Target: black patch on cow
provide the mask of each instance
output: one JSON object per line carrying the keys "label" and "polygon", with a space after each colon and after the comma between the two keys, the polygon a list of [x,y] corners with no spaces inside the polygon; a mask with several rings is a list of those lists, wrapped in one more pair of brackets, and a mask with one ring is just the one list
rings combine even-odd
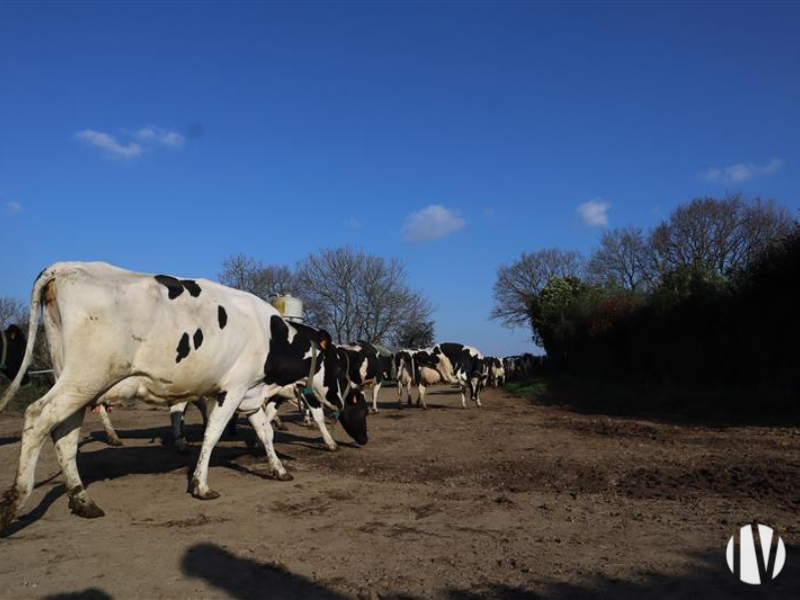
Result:
{"label": "black patch on cow", "polygon": [[218,308],[218,321],[220,329],[224,329],[227,323],[228,318],[227,313],[223,306],[219,305]]}
{"label": "black patch on cow", "polygon": [[217,402],[219,406],[222,406],[226,398],[227,392],[223,391],[217,395]]}
{"label": "black patch on cow", "polygon": [[196,297],[200,295],[201,289],[197,283],[193,280],[179,280],[174,277],[166,275],[156,275],[155,278],[157,282],[167,287],[169,299],[174,299],[180,296],[186,288],[192,297]]}
{"label": "black patch on cow", "polygon": [[193,337],[194,346],[195,350],[200,349],[198,348],[202,345],[203,339],[203,335],[202,331],[199,327],[194,334]]}
{"label": "black patch on cow", "polygon": [[185,289],[189,292],[192,297],[196,297],[200,295],[201,289],[197,283],[193,280],[181,280],[181,283]]}
{"label": "black patch on cow", "polygon": [[[20,370],[23,360],[27,344],[25,336],[22,330],[16,325],[12,324],[5,330],[6,338],[5,336],[6,348],[2,347],[3,338],[0,338],[0,355],[5,355],[6,362],[2,371],[8,378],[13,380]],[[28,383],[28,377],[26,373],[21,381],[24,385]]]}
{"label": "black patch on cow", "polygon": [[174,299],[180,296],[183,292],[183,287],[178,279],[167,275],[156,275],[155,277],[156,281],[168,289],[168,295],[169,299]]}
{"label": "black patch on cow", "polygon": [[176,349],[177,352],[176,363],[179,363],[183,358],[187,357],[190,351],[189,338],[189,333],[184,333],[181,338],[179,343]]}

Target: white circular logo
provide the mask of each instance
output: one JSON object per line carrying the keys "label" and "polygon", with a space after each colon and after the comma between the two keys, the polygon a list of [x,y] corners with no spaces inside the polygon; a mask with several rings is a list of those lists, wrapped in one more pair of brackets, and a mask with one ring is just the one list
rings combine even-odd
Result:
{"label": "white circular logo", "polygon": [[[757,524],[757,531],[760,544],[756,547],[755,540],[756,524],[741,527],[739,538],[739,562],[735,561],[735,535],[730,538],[727,547],[726,557],[729,568],[734,575],[738,574],[740,581],[754,585],[761,585],[762,579],[767,580],[774,579],[782,571],[786,557],[786,551],[782,539],[778,536],[774,536],[773,529],[765,525]],[[773,553],[773,536],[777,540],[775,549]],[[757,554],[761,555],[761,561],[758,560]]]}

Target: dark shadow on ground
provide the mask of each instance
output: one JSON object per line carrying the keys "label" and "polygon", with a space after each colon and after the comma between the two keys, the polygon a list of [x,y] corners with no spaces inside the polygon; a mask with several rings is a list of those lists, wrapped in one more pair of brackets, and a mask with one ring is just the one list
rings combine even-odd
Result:
{"label": "dark shadow on ground", "polygon": [[112,600],[112,597],[103,591],[96,588],[87,588],[89,589],[75,592],[68,592],[45,596],[41,600]]}
{"label": "dark shadow on ground", "polygon": [[292,573],[280,565],[264,563],[247,558],[241,558],[211,543],[200,543],[189,548],[182,560],[182,570],[185,575],[202,579],[231,598],[241,599],[274,598],[345,600],[346,596],[334,592],[325,586],[302,576]]}
{"label": "dark shadow on ground", "polygon": [[0,438],[0,446],[3,446],[19,442],[22,439],[18,436],[11,436],[7,437],[4,437]]}
{"label": "dark shadow on ground", "polygon": [[0,535],[1,538],[10,537],[36,522],[46,514],[52,504],[66,493],[66,486],[62,484],[56,486],[51,489],[34,509],[20,516],[7,527]]}
{"label": "dark shadow on ground", "polygon": [[797,599],[800,595],[800,569],[791,563],[800,548],[786,545],[786,564],[777,578],[758,585],[750,585],[742,582],[729,571],[723,548],[690,553],[689,558],[694,567],[688,572],[676,575],[667,575],[654,571],[648,571],[636,574],[635,581],[617,579],[609,577],[588,576],[585,583],[537,582],[535,591],[525,586],[512,586],[502,582],[491,582],[476,588],[447,590],[451,600],[476,600],[486,598],[519,599],[569,598],[639,600],[643,598],[728,599]]}
{"label": "dark shadow on ground", "polygon": [[584,382],[561,382],[548,382],[546,392],[527,398],[535,405],[552,406],[582,414],[643,419],[674,425],[701,425],[714,428],[739,427],[752,425],[778,427],[795,427],[800,425],[800,402],[797,410],[792,414],[777,410],[778,403],[754,394],[748,401],[743,400],[740,391],[735,399],[722,391],[705,394],[701,392],[664,388],[657,389],[644,386],[599,383],[595,385]]}

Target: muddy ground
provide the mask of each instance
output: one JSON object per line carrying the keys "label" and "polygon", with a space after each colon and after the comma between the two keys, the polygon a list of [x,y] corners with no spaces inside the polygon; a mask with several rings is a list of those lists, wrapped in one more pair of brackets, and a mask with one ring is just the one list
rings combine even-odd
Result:
{"label": "muddy ground", "polygon": [[[800,597],[800,430],[795,427],[714,427],[582,414],[487,389],[483,409],[461,409],[459,396],[446,387],[432,392],[429,411],[397,408],[394,389],[381,390],[381,413],[370,417],[370,443],[363,449],[344,443],[337,454],[325,451],[318,433],[288,418],[288,431],[276,433],[276,447],[295,481],[279,482],[259,477],[263,454],[245,443],[256,439],[243,418],[238,437],[224,440],[215,451],[209,482],[223,497],[206,503],[186,495],[187,477],[198,455],[199,443],[183,456],[172,449],[167,412],[140,406],[111,413],[126,447],[106,447],[97,417],[88,415],[79,463],[89,493],[106,512],[104,519],[86,520],[70,515],[52,444],[47,441],[37,473],[37,488],[30,502],[0,542],[0,598],[294,598],[389,597],[408,598],[667,597],[671,598]],[[737,528],[754,520],[773,526],[787,543],[786,567],[776,580],[757,589],[737,581],[725,566],[725,545]],[[0,486],[10,485],[16,466],[21,415],[0,415]],[[199,414],[189,409],[189,437],[200,441]],[[334,438],[346,443],[344,431],[334,427]]]}

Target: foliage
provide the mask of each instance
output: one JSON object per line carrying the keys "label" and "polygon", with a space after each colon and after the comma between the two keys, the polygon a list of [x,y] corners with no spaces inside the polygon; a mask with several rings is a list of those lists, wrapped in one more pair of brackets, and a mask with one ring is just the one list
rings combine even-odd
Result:
{"label": "foliage", "polygon": [[391,341],[395,348],[424,348],[432,346],[435,338],[433,321],[418,320],[402,324],[397,330]]}
{"label": "foliage", "polygon": [[538,295],[534,296],[530,304],[530,316],[534,333],[534,340],[545,349],[549,358],[558,363],[565,361],[572,351],[583,332],[583,325],[606,294],[601,286],[585,282],[574,276],[552,276]]}
{"label": "foliage", "polygon": [[[598,249],[590,256],[583,280],[580,271],[540,278],[544,270],[534,254],[524,254],[519,261],[500,268],[495,286],[496,306],[491,315],[509,325],[530,323],[534,340],[547,351],[547,371],[552,375],[578,376],[591,381],[613,381],[678,390],[697,384],[707,389],[768,390],[770,406],[786,408],[788,400],[800,392],[800,353],[796,347],[800,334],[800,314],[794,292],[794,280],[800,271],[800,232],[784,210],[770,201],[746,201],[738,194],[721,199],[701,198],[679,207],[667,219],[646,235],[641,230],[630,228],[604,232]],[[527,307],[525,320],[518,315],[521,306]]]}
{"label": "foliage", "polygon": [[28,309],[24,302],[19,301],[9,297],[0,297],[0,327],[5,328],[12,324],[22,326],[28,322]]}
{"label": "foliage", "polygon": [[432,307],[426,298],[408,286],[405,264],[397,259],[370,255],[348,246],[323,250],[310,255],[298,263],[294,271],[285,265],[270,265],[243,254],[229,256],[224,261],[220,280],[223,284],[250,292],[264,299],[289,293],[303,300],[306,319],[310,324],[327,329],[340,344],[362,339],[378,343],[395,343],[402,340],[431,345],[433,336]]}
{"label": "foliage", "polygon": [[340,344],[362,339],[378,343],[389,343],[399,338],[405,328],[413,328],[430,321],[433,308],[424,296],[409,287],[404,263],[397,259],[370,255],[349,246],[323,250],[309,256],[299,263],[296,272],[296,280],[301,291],[309,321],[330,331]]}
{"label": "foliage", "polygon": [[263,299],[267,300],[273,296],[296,293],[297,287],[294,275],[288,266],[280,265],[269,265],[252,257],[242,254],[231,255],[224,259],[219,279],[222,284],[249,292]]}
{"label": "foliage", "polygon": [[523,253],[520,259],[508,265],[500,265],[493,291],[495,305],[491,313],[491,317],[510,327],[520,326],[530,322],[530,304],[541,292],[553,276],[565,277],[582,275],[584,268],[584,259],[579,253],[553,249],[547,249],[531,253]]}

